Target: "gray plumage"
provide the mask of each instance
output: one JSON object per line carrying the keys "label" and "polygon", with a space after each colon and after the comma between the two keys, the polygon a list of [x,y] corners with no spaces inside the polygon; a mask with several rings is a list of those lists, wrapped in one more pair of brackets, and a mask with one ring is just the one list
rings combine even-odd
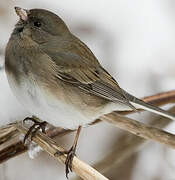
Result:
{"label": "gray plumage", "polygon": [[[21,93],[28,104],[29,111],[40,118],[61,127],[70,128],[74,128],[80,125],[86,125],[102,115],[110,112],[114,110],[135,110],[140,107],[149,111],[165,116],[174,120],[175,116],[172,114],[152,105],[148,104],[124,91],[115,80],[100,64],[97,59],[88,47],[80,40],[71,33],[66,25],[60,17],[46,10],[40,9],[33,9],[27,12],[27,17],[25,20],[21,19],[17,24],[12,34],[6,49],[6,56],[5,63],[7,75],[12,89],[17,97],[22,102],[20,95]],[[57,122],[56,116],[61,114],[62,118]]]}

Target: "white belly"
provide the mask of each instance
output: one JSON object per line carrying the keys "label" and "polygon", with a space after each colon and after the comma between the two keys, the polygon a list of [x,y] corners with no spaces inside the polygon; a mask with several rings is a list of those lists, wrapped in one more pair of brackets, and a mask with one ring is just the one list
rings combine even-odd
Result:
{"label": "white belly", "polygon": [[89,116],[85,115],[73,106],[64,103],[60,101],[53,96],[49,94],[47,94],[45,90],[40,88],[35,82],[26,78],[23,81],[22,79],[19,87],[16,82],[12,75],[8,75],[8,78],[10,86],[13,92],[22,105],[32,114],[44,121],[46,121],[55,126],[60,127],[67,129],[74,129],[78,128],[79,125],[84,126],[85,126],[92,122],[104,114],[110,113],[111,112],[115,110],[128,110],[128,107],[121,105],[113,103],[110,103],[103,108],[98,112],[95,112]]}
{"label": "white belly", "polygon": [[94,121],[93,120],[92,118],[86,117],[82,114],[76,109],[72,106],[65,104],[64,104],[57,99],[56,99],[52,96],[48,96],[48,94],[45,94],[45,91],[41,89],[33,82],[26,79],[22,81],[24,83],[22,83],[18,86],[13,77],[8,75],[8,80],[11,88],[14,94],[22,105],[32,114],[44,121],[46,121],[55,126],[62,127],[62,128],[75,129],[80,125],[84,126],[89,123]]}

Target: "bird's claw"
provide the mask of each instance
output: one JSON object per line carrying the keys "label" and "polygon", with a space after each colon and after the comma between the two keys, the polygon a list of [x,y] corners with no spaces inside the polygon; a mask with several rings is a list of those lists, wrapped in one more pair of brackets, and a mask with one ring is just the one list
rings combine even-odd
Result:
{"label": "bird's claw", "polygon": [[47,124],[47,122],[45,121],[41,122],[37,121],[38,120],[33,117],[32,118],[28,117],[24,119],[23,122],[24,123],[27,121],[32,121],[34,124],[30,127],[25,136],[23,141],[24,145],[26,141],[29,137],[30,135],[31,137],[31,141],[35,135],[37,132],[37,131],[41,129],[42,133],[47,133],[45,132],[45,128]]}
{"label": "bird's claw", "polygon": [[63,152],[57,151],[55,154],[55,156],[58,156],[66,154],[67,155],[65,163],[65,171],[67,179],[68,179],[68,175],[71,170],[72,173],[72,165],[73,159],[76,154],[75,153],[76,147],[75,149],[73,145],[70,149],[71,150],[65,151],[61,151]]}
{"label": "bird's claw", "polygon": [[72,164],[74,156],[76,155],[75,152],[76,149],[72,146],[70,150],[64,153],[67,154],[66,160],[65,163],[65,168],[66,176],[68,179],[68,175],[71,170],[72,173]]}

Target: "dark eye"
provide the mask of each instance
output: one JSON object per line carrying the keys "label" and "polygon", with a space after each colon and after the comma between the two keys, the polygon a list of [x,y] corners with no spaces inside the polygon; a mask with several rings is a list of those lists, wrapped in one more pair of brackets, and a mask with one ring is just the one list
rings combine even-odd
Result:
{"label": "dark eye", "polygon": [[41,23],[39,21],[35,21],[34,24],[35,27],[41,27]]}
{"label": "dark eye", "polygon": [[18,29],[17,27],[17,31],[20,32],[18,33],[23,32],[24,27],[20,27]]}

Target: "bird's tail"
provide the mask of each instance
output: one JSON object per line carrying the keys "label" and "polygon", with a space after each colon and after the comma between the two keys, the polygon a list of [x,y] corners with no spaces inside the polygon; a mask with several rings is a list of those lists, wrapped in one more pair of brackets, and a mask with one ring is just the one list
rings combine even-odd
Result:
{"label": "bird's tail", "polygon": [[170,113],[165,110],[162,109],[151,104],[145,102],[133,96],[126,92],[125,92],[127,97],[129,101],[135,108],[139,109],[143,109],[150,112],[161,115],[162,116],[169,118],[173,120],[175,120],[175,114]]}

